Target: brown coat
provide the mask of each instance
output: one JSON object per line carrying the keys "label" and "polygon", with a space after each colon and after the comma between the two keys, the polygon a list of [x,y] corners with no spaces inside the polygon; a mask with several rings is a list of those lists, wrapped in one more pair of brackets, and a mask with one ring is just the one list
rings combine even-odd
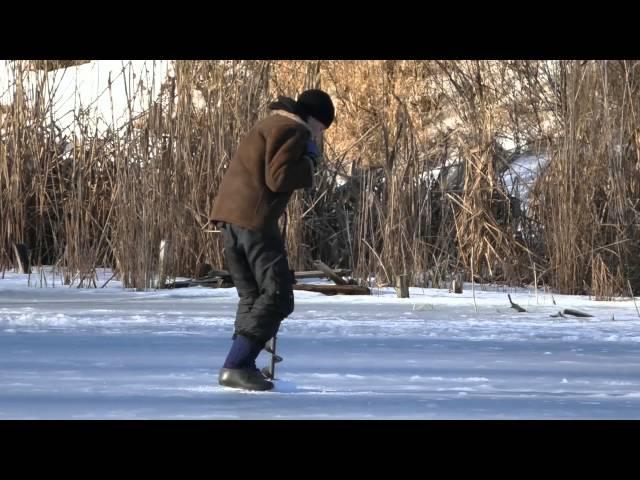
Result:
{"label": "brown coat", "polygon": [[294,190],[313,186],[313,164],[305,155],[306,146],[311,134],[308,125],[295,115],[280,111],[277,111],[256,124],[242,140],[223,178],[210,215],[211,221],[221,221],[258,231],[270,226],[276,225],[279,218],[285,210],[289,199]]}

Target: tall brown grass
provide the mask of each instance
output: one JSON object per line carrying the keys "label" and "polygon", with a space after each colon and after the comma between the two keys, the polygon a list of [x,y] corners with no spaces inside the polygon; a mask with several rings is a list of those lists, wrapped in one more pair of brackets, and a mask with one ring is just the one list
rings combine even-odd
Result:
{"label": "tall brown grass", "polygon": [[[157,286],[159,243],[167,240],[167,270],[170,276],[191,276],[202,261],[224,268],[220,237],[206,221],[217,187],[242,135],[267,112],[267,104],[279,94],[294,95],[309,87],[328,90],[336,102],[337,120],[322,140],[323,159],[314,190],[297,192],[288,209],[286,239],[293,268],[311,268],[316,257],[333,266],[351,268],[357,277],[391,285],[397,275],[407,275],[413,285],[443,286],[447,277],[461,272],[470,281],[472,264],[475,281],[526,284],[536,280],[566,293],[587,293],[603,299],[628,294],[627,281],[640,292],[640,186],[639,61],[175,61],[173,77],[167,79],[159,96],[151,97],[144,116],[129,119],[127,128],[92,136],[88,122],[80,116],[75,122],[84,135],[61,131],[51,119],[50,98],[45,98],[46,72],[66,64],[40,64],[33,84],[33,64],[14,62],[13,100],[0,111],[0,266],[3,271],[13,264],[11,243],[27,243],[32,250],[32,263],[56,265],[66,280],[94,286],[97,267],[112,266],[127,287],[142,289]],[[532,184],[527,204],[520,205],[501,177],[511,160],[520,154],[547,155],[548,165]],[[506,151],[500,144],[505,136],[516,142],[516,152]]]}

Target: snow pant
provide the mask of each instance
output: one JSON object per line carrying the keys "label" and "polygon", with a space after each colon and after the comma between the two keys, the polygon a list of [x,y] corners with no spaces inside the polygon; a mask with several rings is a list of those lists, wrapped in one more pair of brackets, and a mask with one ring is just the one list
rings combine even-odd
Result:
{"label": "snow pant", "polygon": [[283,238],[276,225],[261,231],[254,231],[227,223],[221,223],[224,243],[224,251],[227,267],[240,298],[236,314],[234,337],[242,335],[262,345],[276,334],[283,319],[293,312],[294,306],[293,285],[295,281],[293,273],[289,268]]}

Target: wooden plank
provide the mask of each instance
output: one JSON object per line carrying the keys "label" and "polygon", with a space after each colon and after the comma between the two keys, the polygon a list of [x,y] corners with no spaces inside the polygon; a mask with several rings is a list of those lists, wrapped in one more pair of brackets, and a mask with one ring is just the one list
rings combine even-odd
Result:
{"label": "wooden plank", "polygon": [[[303,279],[308,278],[324,278],[327,276],[325,272],[320,270],[313,270],[309,271],[299,271],[295,272],[295,277]],[[350,275],[351,271],[347,269],[334,269],[333,273],[339,276],[346,276]]]}
{"label": "wooden plank", "polygon": [[[310,291],[327,295],[371,295],[370,288],[357,285],[324,285],[302,284],[296,284],[292,286],[294,290]],[[166,288],[183,288],[201,286],[211,288],[230,288],[234,286],[232,282],[221,279],[209,279],[205,280],[194,280],[178,281],[166,284]]]}
{"label": "wooden plank", "polygon": [[[206,277],[194,278],[188,280],[172,282],[166,285],[166,288],[183,288],[195,286],[202,286],[214,288],[224,288],[234,286],[230,274],[225,270],[215,270],[208,268]],[[318,270],[316,271],[301,271],[295,272],[295,279],[314,278],[323,278],[327,277],[326,271]],[[348,275],[351,270],[341,269],[337,269],[332,271],[336,275]],[[353,286],[354,283],[345,281],[344,286]],[[361,295],[366,293],[357,293]]]}
{"label": "wooden plank", "polygon": [[370,295],[371,293],[369,288],[365,286],[353,285],[322,285],[300,284],[293,285],[294,290],[310,291],[320,293],[327,295]]}
{"label": "wooden plank", "polygon": [[194,280],[192,279],[188,280],[176,281],[166,284],[165,288],[171,289],[178,288],[183,288],[200,286],[204,287],[213,288],[230,288],[234,286],[230,279],[222,278],[209,278],[207,279]]}
{"label": "wooden plank", "polygon": [[[313,270],[309,271],[295,271],[295,278],[303,279],[310,278],[326,278],[327,276],[326,272],[321,270]],[[225,270],[218,270],[208,269],[206,277],[200,277],[199,279],[218,277],[224,278],[229,277],[230,279],[230,274]],[[344,276],[348,275],[352,272],[347,269],[336,269],[332,271],[335,275]],[[349,283],[345,281],[345,284]]]}

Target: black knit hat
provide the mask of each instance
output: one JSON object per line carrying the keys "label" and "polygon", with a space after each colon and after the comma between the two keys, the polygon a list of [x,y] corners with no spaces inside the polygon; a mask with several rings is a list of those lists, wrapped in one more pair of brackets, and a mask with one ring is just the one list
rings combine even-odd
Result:
{"label": "black knit hat", "polygon": [[333,103],[329,95],[322,90],[314,89],[303,91],[297,99],[297,106],[307,114],[322,123],[328,128],[333,123],[335,116],[335,111]]}

